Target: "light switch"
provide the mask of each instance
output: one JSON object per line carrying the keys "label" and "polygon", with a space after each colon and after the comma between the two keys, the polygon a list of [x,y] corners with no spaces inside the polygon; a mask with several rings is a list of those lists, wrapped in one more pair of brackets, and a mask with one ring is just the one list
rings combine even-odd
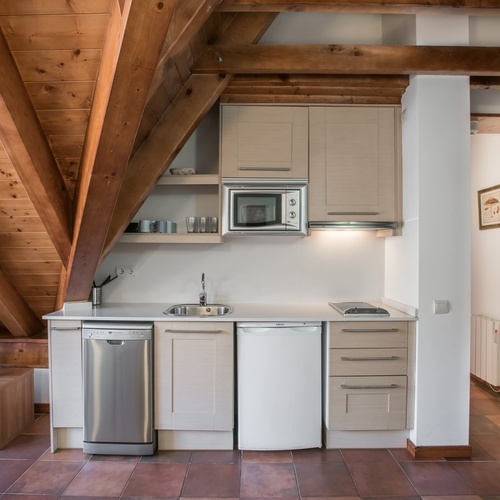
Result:
{"label": "light switch", "polygon": [[434,303],[434,314],[448,314],[449,312],[449,301],[447,300],[434,300],[433,305]]}

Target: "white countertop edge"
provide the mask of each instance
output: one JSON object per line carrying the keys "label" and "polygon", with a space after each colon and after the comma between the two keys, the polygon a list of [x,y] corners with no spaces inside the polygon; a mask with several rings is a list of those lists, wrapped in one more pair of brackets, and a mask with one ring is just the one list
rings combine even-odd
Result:
{"label": "white countertop edge", "polygon": [[[379,303],[372,301],[374,305],[386,308],[391,315],[387,317],[375,317],[371,316],[359,317],[345,317],[329,306],[327,302],[323,303],[272,304],[246,303],[228,304],[233,306],[233,311],[229,314],[222,316],[192,317],[182,317],[168,316],[163,312],[174,304],[150,303],[107,303],[97,307],[67,307],[67,305],[60,310],[43,316],[45,320],[56,320],[60,319],[71,320],[99,320],[114,321],[118,320],[141,321],[203,321],[207,322],[222,321],[238,322],[243,321],[334,321],[409,321],[416,320],[416,316],[386,303]],[[412,309],[404,307],[408,312]]]}
{"label": "white countertop edge", "polygon": [[386,297],[381,298],[382,304],[400,311],[413,317],[418,318],[418,309],[411,306],[407,305]]}

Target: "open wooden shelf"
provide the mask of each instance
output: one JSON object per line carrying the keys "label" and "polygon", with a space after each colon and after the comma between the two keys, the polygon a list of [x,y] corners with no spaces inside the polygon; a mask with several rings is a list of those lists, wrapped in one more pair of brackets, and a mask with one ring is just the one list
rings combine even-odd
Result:
{"label": "open wooden shelf", "polygon": [[194,175],[167,175],[160,177],[156,184],[160,186],[163,185],[218,185],[220,181],[219,174],[196,174]]}
{"label": "open wooden shelf", "polygon": [[222,238],[220,234],[216,233],[123,233],[119,240],[122,243],[156,243],[156,244],[171,243],[192,244],[190,243],[203,244],[218,244],[222,242]]}

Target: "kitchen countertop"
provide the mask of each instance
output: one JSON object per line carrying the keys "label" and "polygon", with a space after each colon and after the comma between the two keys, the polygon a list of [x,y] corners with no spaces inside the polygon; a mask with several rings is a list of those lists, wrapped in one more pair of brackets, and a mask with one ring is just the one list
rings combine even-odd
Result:
{"label": "kitchen countertop", "polygon": [[233,304],[224,302],[233,307],[232,313],[223,316],[185,317],[168,316],[163,312],[175,303],[109,303],[93,308],[90,302],[67,303],[61,310],[45,315],[43,319],[54,320],[98,320],[115,321],[119,320],[138,321],[201,321],[211,322],[218,321],[318,321],[412,321],[417,319],[416,310],[383,298],[382,302],[368,301],[373,305],[386,308],[391,315],[381,317],[369,316],[345,317],[330,306],[327,301],[323,303],[291,303],[281,304],[237,303]]}

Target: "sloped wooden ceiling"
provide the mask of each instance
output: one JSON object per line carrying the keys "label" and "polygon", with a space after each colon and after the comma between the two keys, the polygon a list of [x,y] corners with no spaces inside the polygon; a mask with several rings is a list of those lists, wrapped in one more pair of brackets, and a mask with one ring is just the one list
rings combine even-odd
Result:
{"label": "sloped wooden ceiling", "polygon": [[[99,262],[110,249],[204,115],[218,99],[229,102],[399,103],[411,72],[466,74],[477,75],[470,83],[480,89],[498,86],[500,48],[447,48],[320,46],[312,47],[288,46],[259,48],[255,44],[281,11],[384,13],[452,12],[457,14],[500,15],[498,0],[377,0],[350,2],[335,0],[316,1],[252,0],[0,0],[0,328],[17,337],[36,335],[43,327],[41,316],[61,306],[64,301],[86,300]],[[388,59],[394,64],[387,70]]]}

